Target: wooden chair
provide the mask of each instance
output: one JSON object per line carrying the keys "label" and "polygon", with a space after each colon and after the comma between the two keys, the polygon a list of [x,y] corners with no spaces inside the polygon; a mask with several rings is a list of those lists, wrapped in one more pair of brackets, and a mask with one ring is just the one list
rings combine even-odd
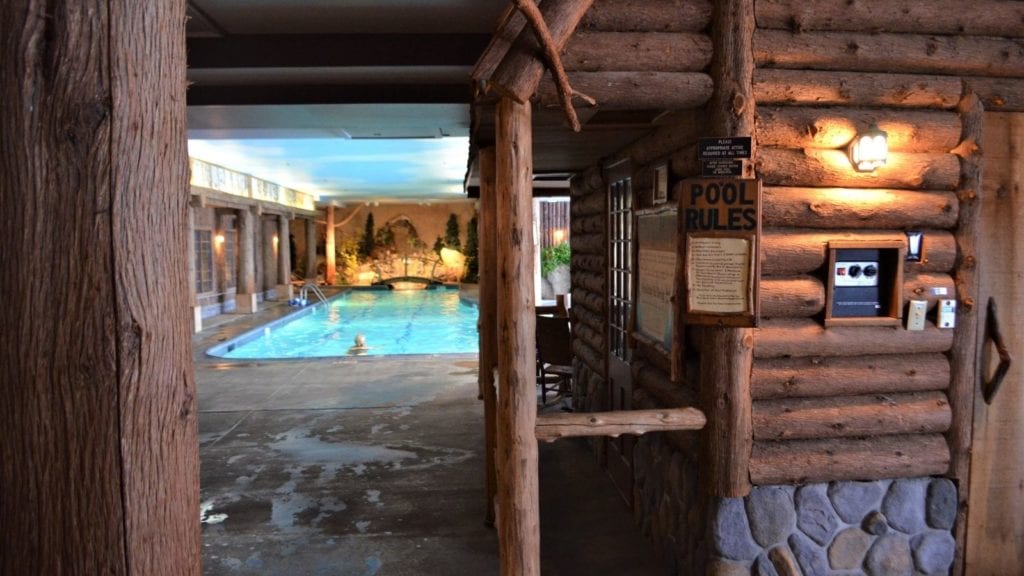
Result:
{"label": "wooden chair", "polygon": [[537,340],[538,383],[541,388],[541,395],[542,403],[546,405],[546,395],[550,390],[565,395],[571,395],[573,374],[572,361],[571,339],[568,318],[541,314],[537,316],[536,330]]}

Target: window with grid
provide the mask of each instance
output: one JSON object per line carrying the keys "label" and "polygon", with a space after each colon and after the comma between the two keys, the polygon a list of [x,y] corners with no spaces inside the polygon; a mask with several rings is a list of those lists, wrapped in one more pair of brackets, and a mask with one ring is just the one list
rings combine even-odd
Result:
{"label": "window with grid", "polygon": [[212,232],[208,230],[195,230],[195,253],[194,257],[195,263],[195,288],[197,294],[211,292],[214,290],[213,267],[212,236]]}
{"label": "window with grid", "polygon": [[627,335],[632,306],[633,291],[632,282],[632,197],[631,180],[627,178],[613,183],[610,188],[609,235],[609,351],[621,360],[627,361],[631,358],[627,340]]}

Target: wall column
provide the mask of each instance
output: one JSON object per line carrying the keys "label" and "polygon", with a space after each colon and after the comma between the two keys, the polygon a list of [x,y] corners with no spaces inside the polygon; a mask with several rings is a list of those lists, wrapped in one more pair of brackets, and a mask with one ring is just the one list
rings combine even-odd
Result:
{"label": "wall column", "polygon": [[251,314],[256,312],[258,308],[255,281],[255,219],[251,208],[237,210],[238,246],[239,263],[237,274],[236,312],[240,313]]}
{"label": "wall column", "polygon": [[5,215],[0,231],[0,292],[5,300],[0,312],[0,481],[0,574],[199,575],[201,557],[196,393],[189,328],[189,189],[186,145],[184,0],[148,3],[111,1],[41,3],[28,0],[9,0],[0,4],[0,150],[0,203]]}
{"label": "wall column", "polygon": [[279,223],[278,230],[278,269],[276,292],[276,299],[286,301],[292,299],[290,244],[290,223],[288,215],[280,215],[278,218]]}
{"label": "wall column", "polygon": [[325,261],[326,265],[325,274],[325,283],[333,286],[336,282],[336,257],[335,234],[335,207],[332,205],[326,205],[326,212],[325,247]]}
{"label": "wall column", "polygon": [[532,223],[532,136],[530,103],[521,104],[505,96],[498,104],[496,128],[496,168],[498,259],[497,285],[499,390],[497,412],[498,528],[501,574],[508,576],[540,576],[538,453],[536,434],[536,362],[534,274]]}
{"label": "wall column", "polygon": [[275,288],[278,280],[278,261],[277,251],[280,244],[274,239],[277,235],[277,225],[273,216],[265,216],[260,219],[262,242],[262,260],[262,289],[264,293],[264,299],[268,298],[266,293]]}
{"label": "wall column", "polygon": [[317,278],[317,265],[316,250],[317,246],[316,223],[316,218],[310,218],[305,220],[306,232],[306,253],[305,264],[306,272],[305,277],[307,281],[315,282]]}

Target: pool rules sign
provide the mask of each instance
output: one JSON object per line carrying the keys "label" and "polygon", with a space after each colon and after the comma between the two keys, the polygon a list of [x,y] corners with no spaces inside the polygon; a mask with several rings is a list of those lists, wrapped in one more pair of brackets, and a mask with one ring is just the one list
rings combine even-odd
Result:
{"label": "pool rules sign", "polygon": [[684,322],[692,324],[750,327],[757,325],[759,310],[759,291],[761,211],[761,183],[759,179],[705,178],[686,180],[680,183],[678,213],[683,263],[682,302],[684,306]]}

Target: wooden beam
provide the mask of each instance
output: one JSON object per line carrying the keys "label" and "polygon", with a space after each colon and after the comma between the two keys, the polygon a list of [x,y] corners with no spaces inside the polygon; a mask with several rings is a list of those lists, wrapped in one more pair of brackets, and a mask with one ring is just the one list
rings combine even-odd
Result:
{"label": "wooden beam", "polygon": [[[526,17],[510,3],[499,18],[496,30],[487,46],[476,63],[470,77],[477,82],[486,82],[494,72],[524,28],[527,24]],[[539,4],[543,0],[537,0]]]}
{"label": "wooden beam", "polygon": [[831,327],[826,330],[818,321],[810,319],[763,320],[760,327],[754,330],[756,358],[836,356],[852,356],[882,354],[910,354],[947,352],[952,348],[953,330],[937,328],[927,321],[924,331],[909,333],[902,328],[868,326],[860,327]]}
{"label": "wooden beam", "polygon": [[832,71],[767,69],[757,69],[754,73],[754,90],[758,103],[819,106],[833,106],[842,105],[866,107],[922,108],[951,110],[955,108],[962,92],[962,82],[960,78],[949,76],[929,76],[918,74],[903,74]]}
{"label": "wooden beam", "polygon": [[712,53],[711,40],[707,35],[692,33],[617,32],[576,32],[568,43],[562,60],[566,70],[595,72],[614,71],[698,72],[705,71],[711,60]]}
{"label": "wooden beam", "polygon": [[695,408],[674,408],[672,409],[636,410],[612,412],[570,413],[549,413],[538,417],[536,428],[536,439],[548,442],[567,437],[598,436],[642,435],[649,432],[696,430],[702,429],[706,423],[706,419],[701,411]]}
{"label": "wooden beam", "polygon": [[498,351],[499,388],[497,416],[498,528],[501,574],[507,576],[540,576],[538,469],[538,450],[535,436],[536,414],[536,362],[534,274],[532,224],[532,158],[531,107],[506,97],[498,103],[496,130],[496,169],[498,260]]}
{"label": "wooden beam", "polygon": [[752,395],[755,400],[786,398],[823,397],[939,390],[948,389],[950,379],[949,360],[941,353],[909,355],[886,355],[839,357],[786,357],[755,360],[752,373]]}
{"label": "wooden beam", "polygon": [[984,123],[984,108],[976,94],[968,91],[958,107],[963,121],[963,141],[956,151],[961,158],[961,179],[957,192],[961,205],[959,225],[955,233],[958,251],[955,279],[957,304],[956,321],[950,358],[952,377],[949,393],[953,414],[953,424],[947,436],[951,452],[950,476],[957,481],[959,503],[956,526],[957,553],[954,574],[959,572],[963,563],[966,534],[975,392],[979,375],[978,364],[978,333],[980,276],[977,267],[979,256],[977,252],[980,233],[980,196],[982,192],[982,173],[983,161],[981,151]]}
{"label": "wooden beam", "polygon": [[765,147],[761,149],[756,165],[766,185],[807,187],[811,186],[853,188],[885,188],[935,190],[954,190],[959,182],[959,161],[955,155],[943,153],[889,153],[887,164],[870,173],[853,171],[846,151],[823,149],[807,149],[801,150]]}
{"label": "wooden beam", "polygon": [[4,225],[0,227],[0,292],[5,296],[0,315],[0,496],[0,574],[200,575],[199,474],[196,393],[191,347],[187,239],[188,187],[186,142],[184,0],[144,4],[121,0],[59,3],[43,6],[29,0],[13,0],[0,6],[0,101],[5,102],[0,129],[4,160],[0,166],[0,205],[4,206]]}
{"label": "wooden beam", "polygon": [[497,243],[497,200],[495,186],[495,151],[493,147],[481,149],[479,155],[481,196],[478,222],[479,254],[479,378],[480,394],[484,403],[485,449],[485,473],[487,494],[486,525],[494,526],[497,489],[497,473],[495,465],[497,392],[495,385],[494,372],[497,367],[497,270],[498,266]]}
{"label": "wooden beam", "polygon": [[579,29],[586,30],[637,32],[699,32],[705,30],[710,24],[713,10],[711,0],[595,0],[591,8],[582,19]]}
{"label": "wooden beam", "polygon": [[833,229],[852,228],[895,229],[951,229],[956,227],[959,213],[959,201],[953,191],[926,191],[874,188],[834,188],[765,186],[762,191],[765,226],[780,227]]}
{"label": "wooden beam", "polygon": [[[694,72],[576,72],[571,76],[574,88],[594,98],[601,110],[635,110],[696,108],[708,103],[714,85],[707,74]],[[544,82],[539,86],[537,94],[539,104],[544,107],[558,107],[559,102],[553,82]]]}
{"label": "wooden beam", "polygon": [[[490,79],[490,85],[503,95],[511,98],[520,103],[526,103],[536,91],[545,69],[540,45],[532,30],[523,30]],[[557,2],[547,2],[541,5],[541,12],[548,27],[554,42],[554,49],[559,52],[564,49],[583,15],[589,8],[593,0],[564,0]]]}
{"label": "wooden beam", "polygon": [[[836,240],[871,241],[906,240],[903,232],[878,230],[848,230],[814,231],[796,228],[775,228],[763,233],[763,274],[780,276],[812,273],[825,264],[828,242]],[[952,271],[956,256],[956,243],[952,233],[944,230],[924,229],[924,253],[922,262],[906,262],[905,271],[909,273],[936,272],[948,273]]]}

